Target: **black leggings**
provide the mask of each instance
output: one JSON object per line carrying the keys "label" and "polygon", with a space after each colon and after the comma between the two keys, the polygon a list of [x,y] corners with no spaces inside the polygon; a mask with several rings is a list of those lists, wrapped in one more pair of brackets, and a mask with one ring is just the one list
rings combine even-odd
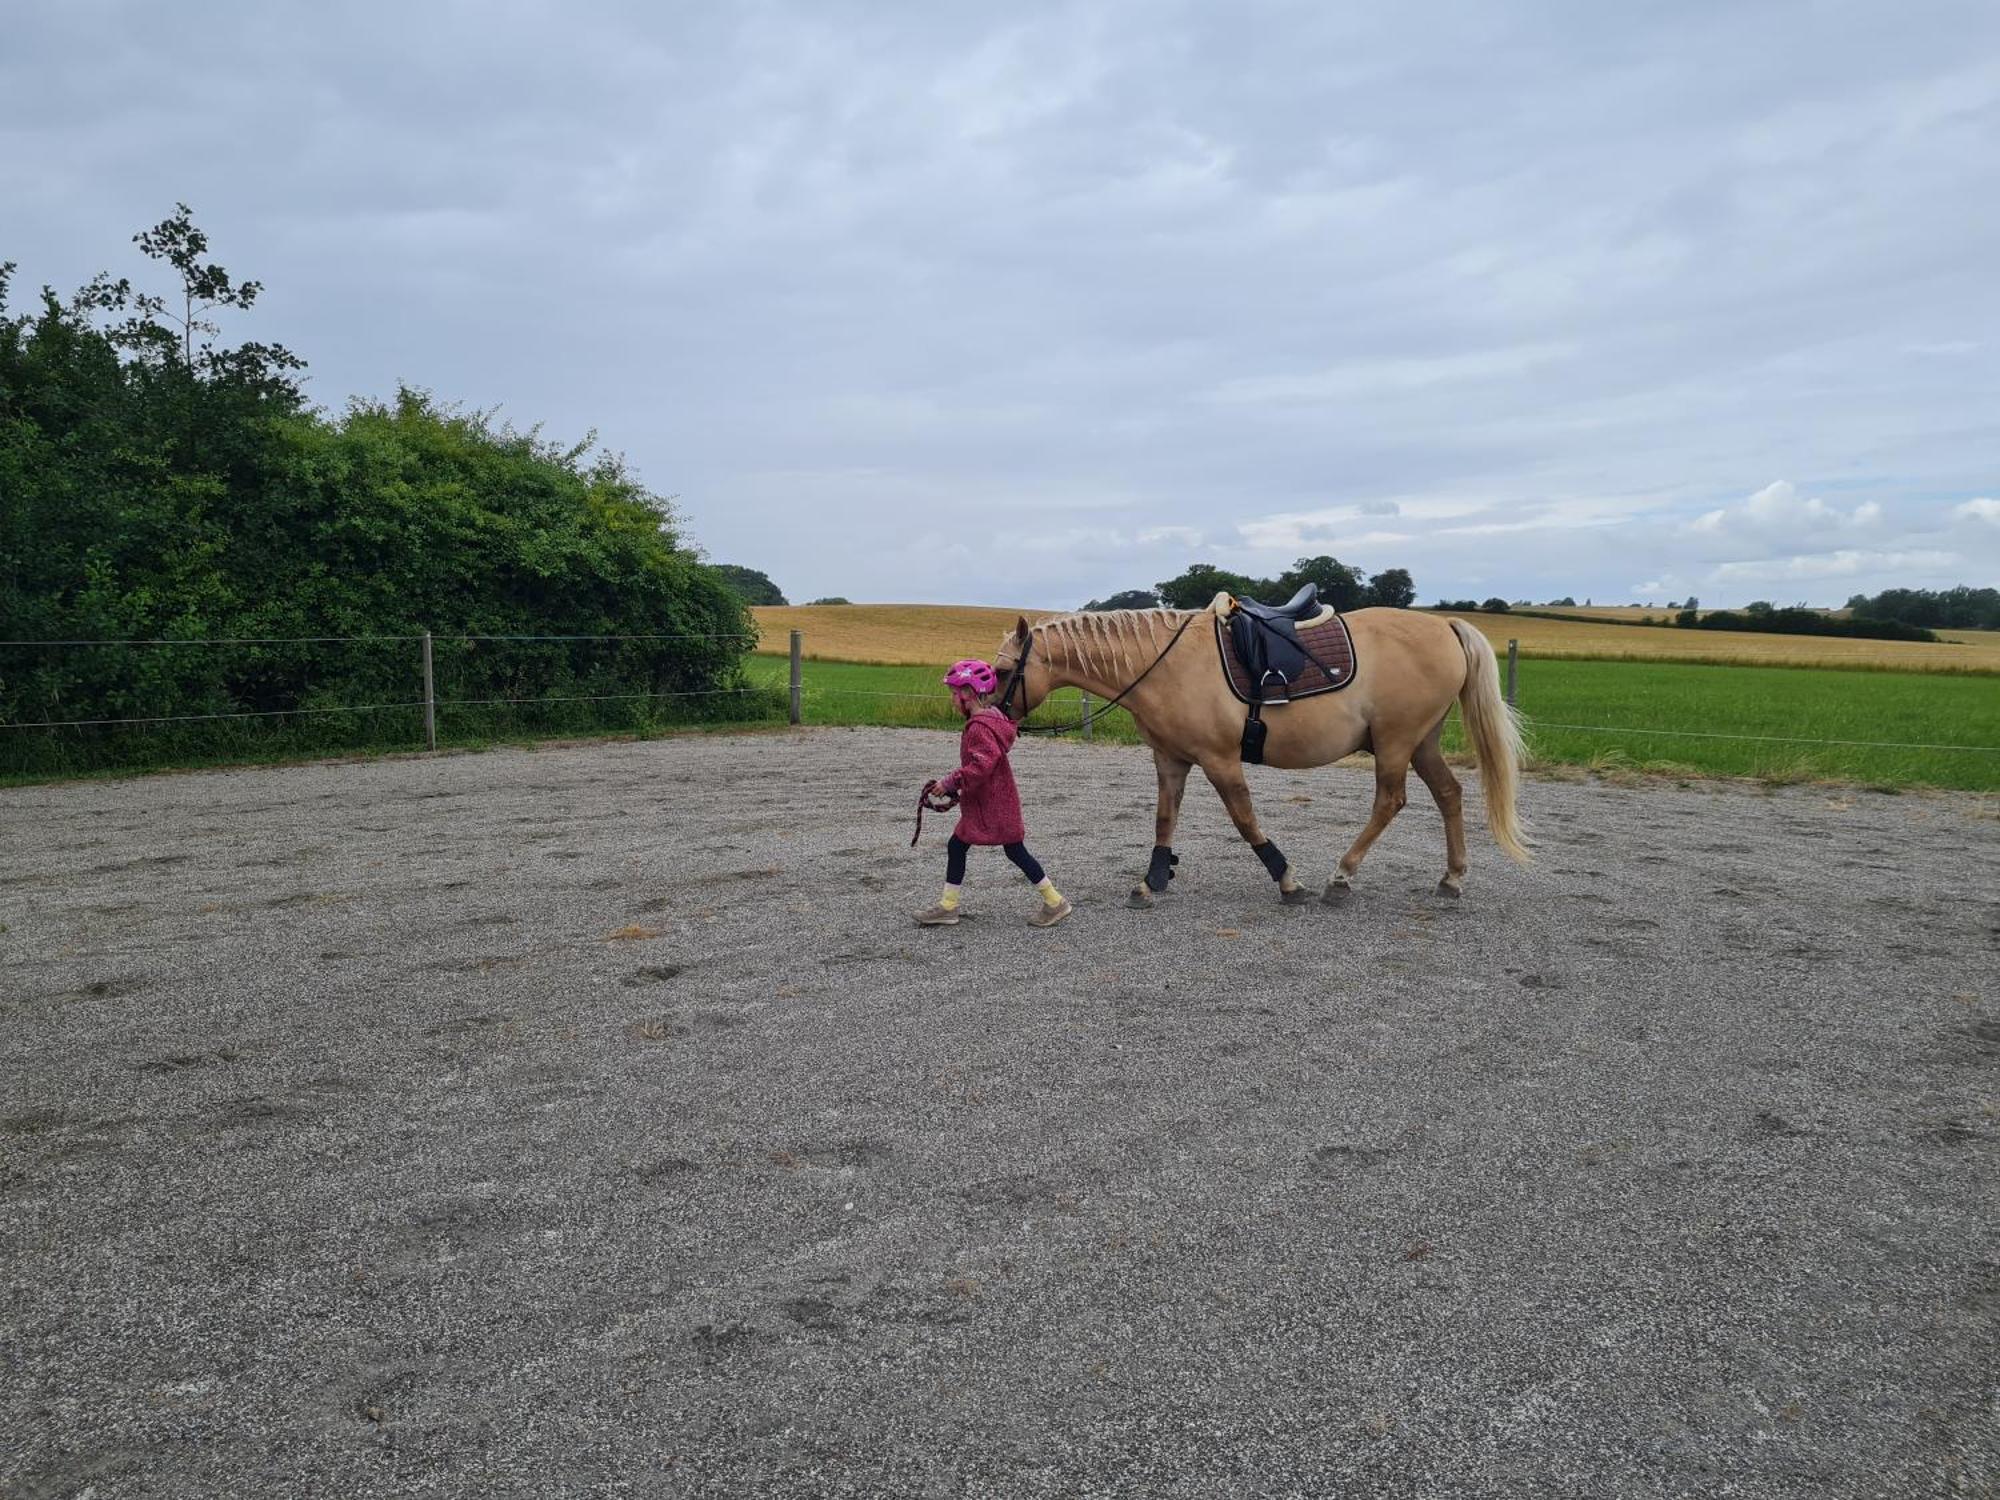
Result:
{"label": "black leggings", "polygon": [[[1004,846],[1003,851],[1007,857],[1032,883],[1039,884],[1046,877],[1043,868],[1027,849],[1024,843],[1016,842]],[[964,882],[970,845],[954,834],[948,841],[947,884],[959,885]]]}

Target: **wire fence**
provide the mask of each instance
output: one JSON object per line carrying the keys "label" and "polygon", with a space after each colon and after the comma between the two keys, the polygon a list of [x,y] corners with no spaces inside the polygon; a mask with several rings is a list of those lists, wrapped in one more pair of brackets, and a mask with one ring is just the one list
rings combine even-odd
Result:
{"label": "wire fence", "polygon": [[555,734],[656,731],[691,724],[769,721],[783,716],[782,695],[747,678],[741,664],[758,639],[754,632],[699,630],[618,633],[473,631],[204,636],[0,638],[0,776],[32,777],[125,767],[240,761],[367,749],[426,748]]}
{"label": "wire fence", "polygon": [[[718,712],[710,722],[731,722],[731,708],[743,710],[740,722],[768,722],[779,711],[773,695],[786,694],[786,717],[794,724],[868,722],[868,711],[845,712],[830,705],[844,701],[930,707],[935,714],[884,708],[902,721],[932,718],[946,728],[955,721],[943,689],[923,692],[849,686],[808,677],[800,632],[791,632],[789,684],[750,684],[637,691],[488,693],[460,696],[439,693],[432,655],[439,645],[612,643],[663,650],[677,642],[757,644],[757,635],[740,632],[664,632],[640,634],[419,633],[330,636],[0,640],[0,648],[66,650],[175,647],[216,648],[393,644],[419,647],[408,667],[419,696],[356,704],[298,703],[276,708],[244,708],[191,713],[85,714],[0,720],[0,730],[60,732],[213,724],[231,720],[276,722],[347,715],[421,712],[423,743],[438,746],[441,722],[448,730],[454,713],[465,710],[536,710],[570,706],[710,703]],[[1523,724],[1531,735],[1542,732],[1850,750],[2000,756],[2000,744],[1817,736],[1541,719],[1523,712]],[[1512,641],[1505,662],[1507,699],[1517,701],[1518,651]],[[1075,724],[1089,738],[1090,696],[1081,694]],[[1036,717],[1044,724],[1067,722],[1068,701],[1053,714],[1046,709]]]}

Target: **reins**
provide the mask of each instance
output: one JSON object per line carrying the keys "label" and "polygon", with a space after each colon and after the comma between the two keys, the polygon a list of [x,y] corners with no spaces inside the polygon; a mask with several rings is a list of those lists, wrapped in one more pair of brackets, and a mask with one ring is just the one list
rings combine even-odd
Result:
{"label": "reins", "polygon": [[1077,732],[1091,726],[1117,706],[1139,686],[1171,651],[1189,627],[1204,611],[1191,612],[1147,668],[1124,689],[1074,725],[1030,726],[1025,723],[1026,709],[1020,719],[1013,719],[1012,702],[1016,688],[1024,688],[1025,672],[1033,641],[1032,629],[1023,639],[1023,646],[998,705],[1006,716],[1014,720],[1020,733],[1052,737]]}

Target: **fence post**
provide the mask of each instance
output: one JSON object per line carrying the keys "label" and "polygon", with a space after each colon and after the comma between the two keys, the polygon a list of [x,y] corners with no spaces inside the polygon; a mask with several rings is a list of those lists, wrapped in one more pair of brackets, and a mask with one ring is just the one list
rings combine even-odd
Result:
{"label": "fence post", "polygon": [[789,643],[790,667],[789,672],[789,723],[799,726],[802,722],[801,702],[802,672],[801,652],[802,648],[802,631],[793,628],[790,632]]}
{"label": "fence post", "polygon": [[422,634],[421,646],[423,689],[424,726],[426,749],[433,751],[437,749],[432,633],[427,630]]}
{"label": "fence post", "polygon": [[1505,701],[1511,707],[1516,704],[1518,650],[1518,639],[1510,638],[1508,642],[1505,690]]}
{"label": "fence post", "polygon": [[1081,736],[1086,741],[1090,741],[1092,737],[1091,704],[1090,694],[1086,691],[1080,693],[1082,718]]}

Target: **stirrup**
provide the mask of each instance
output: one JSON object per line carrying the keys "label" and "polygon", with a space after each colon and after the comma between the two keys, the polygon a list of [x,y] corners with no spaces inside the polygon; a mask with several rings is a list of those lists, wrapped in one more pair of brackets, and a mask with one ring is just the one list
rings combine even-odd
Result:
{"label": "stirrup", "polygon": [[[1258,685],[1259,703],[1266,705],[1288,704],[1290,700],[1289,689],[1290,681],[1274,669],[1267,670]],[[1276,696],[1267,696],[1272,678],[1277,679],[1278,691]]]}

